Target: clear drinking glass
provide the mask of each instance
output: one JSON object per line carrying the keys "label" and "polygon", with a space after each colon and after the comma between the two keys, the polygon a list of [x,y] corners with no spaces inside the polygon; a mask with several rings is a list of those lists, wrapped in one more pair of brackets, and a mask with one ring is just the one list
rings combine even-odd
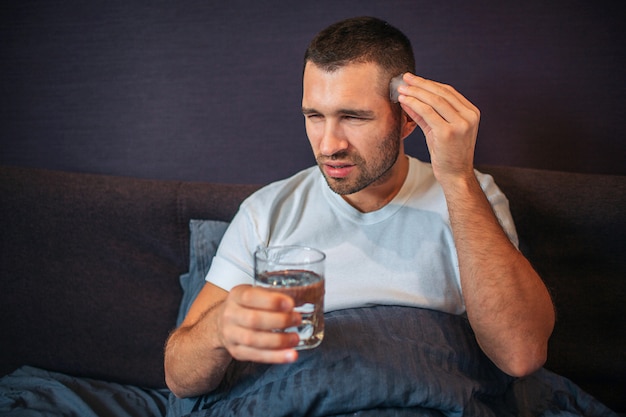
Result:
{"label": "clear drinking glass", "polygon": [[324,335],[324,301],[325,285],[324,272],[325,254],[319,250],[303,246],[273,246],[258,249],[255,253],[255,285],[261,287],[287,294],[293,298],[296,306],[295,310],[302,314],[302,322],[300,326],[290,328],[283,330],[289,332],[298,332],[301,341],[295,349],[308,349],[316,347],[321,343]]}

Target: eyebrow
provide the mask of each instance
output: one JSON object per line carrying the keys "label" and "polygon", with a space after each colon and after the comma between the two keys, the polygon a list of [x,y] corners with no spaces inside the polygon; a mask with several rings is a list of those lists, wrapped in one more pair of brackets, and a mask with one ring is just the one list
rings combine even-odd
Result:
{"label": "eyebrow", "polygon": [[[351,116],[369,118],[374,117],[375,113],[369,110],[347,109],[340,109],[335,113],[337,114]],[[302,107],[302,113],[305,115],[318,114],[322,114],[322,113],[312,108]]]}

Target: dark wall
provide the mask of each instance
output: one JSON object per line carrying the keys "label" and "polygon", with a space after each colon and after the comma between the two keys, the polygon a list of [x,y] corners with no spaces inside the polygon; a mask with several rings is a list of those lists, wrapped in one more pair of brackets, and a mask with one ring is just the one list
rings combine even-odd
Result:
{"label": "dark wall", "polygon": [[[455,86],[482,110],[482,118],[476,162],[582,172],[626,174],[626,84],[624,78],[626,43],[621,1],[555,1],[531,0],[523,2],[380,0],[320,0],[312,2],[258,1],[77,1],[61,0],[44,2],[11,0],[0,5],[0,126],[0,163],[155,178],[264,183],[288,175],[313,163],[300,114],[302,55],[309,40],[321,28],[341,18],[359,15],[378,15],[405,31],[413,41],[420,74]],[[420,133],[408,138],[408,152],[424,159],[428,156]]]}

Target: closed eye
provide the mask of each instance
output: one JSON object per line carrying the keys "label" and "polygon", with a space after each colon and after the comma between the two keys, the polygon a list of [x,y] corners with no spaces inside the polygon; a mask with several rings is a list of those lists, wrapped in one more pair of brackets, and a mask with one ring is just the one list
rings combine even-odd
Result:
{"label": "closed eye", "polygon": [[347,120],[356,121],[366,121],[374,119],[374,113],[370,111],[364,110],[351,110],[347,109],[340,112],[342,118]]}
{"label": "closed eye", "polygon": [[359,115],[355,115],[347,114],[341,116],[341,120],[351,125],[361,125],[373,120],[373,117]]}
{"label": "closed eye", "polygon": [[302,110],[303,115],[308,119],[319,119],[323,117],[321,114],[314,109],[306,108],[303,107]]}
{"label": "closed eye", "polygon": [[305,118],[311,121],[318,121],[323,120],[323,116],[318,114],[304,114]]}

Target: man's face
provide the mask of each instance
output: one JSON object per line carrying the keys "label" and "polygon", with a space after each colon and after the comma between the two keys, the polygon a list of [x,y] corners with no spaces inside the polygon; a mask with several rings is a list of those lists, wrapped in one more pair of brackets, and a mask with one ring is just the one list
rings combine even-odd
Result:
{"label": "man's face", "polygon": [[393,168],[401,152],[403,153],[400,121],[400,117],[394,117],[393,109],[384,86],[385,81],[380,78],[379,67],[372,63],[350,64],[332,72],[327,72],[309,62],[304,70],[302,107],[305,118],[306,131],[318,164],[331,189],[340,195],[349,195],[362,190],[372,184],[378,185],[387,182],[394,174]]}

